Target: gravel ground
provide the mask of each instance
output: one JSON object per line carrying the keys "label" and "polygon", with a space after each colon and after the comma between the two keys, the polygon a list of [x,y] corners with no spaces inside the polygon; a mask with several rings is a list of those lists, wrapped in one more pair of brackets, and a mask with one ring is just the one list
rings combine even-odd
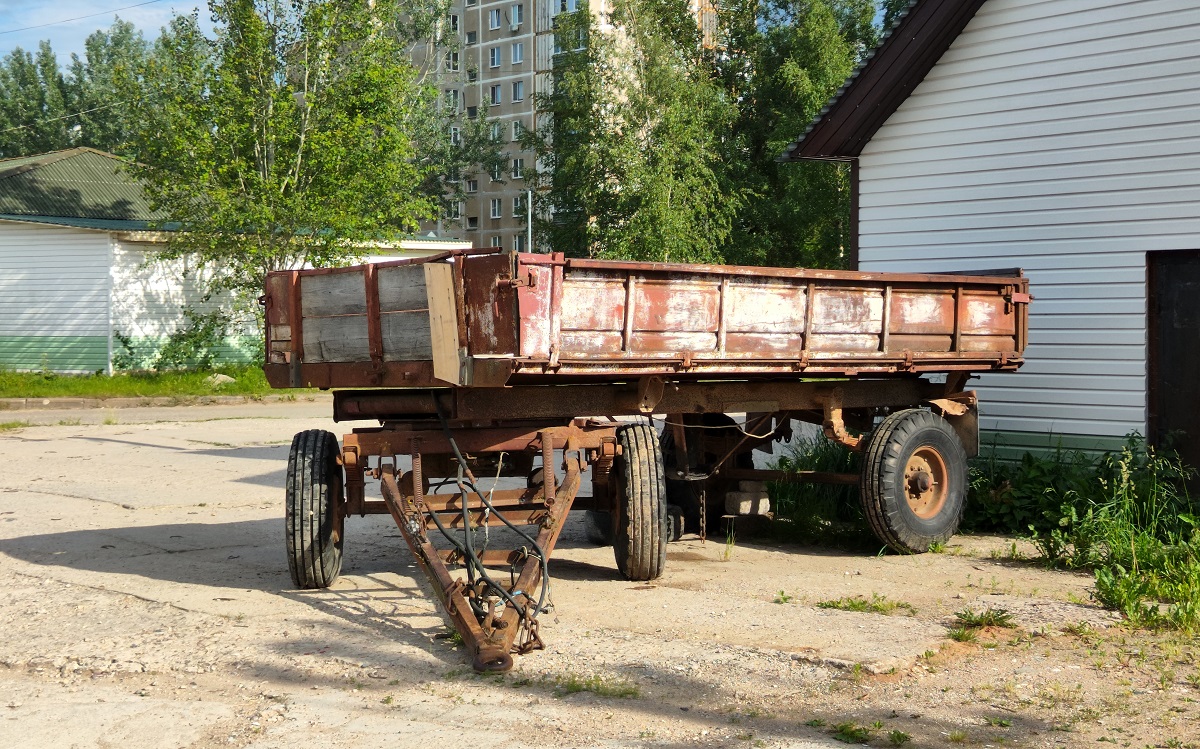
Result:
{"label": "gravel ground", "polygon": [[[1090,601],[1090,576],[1043,569],[1019,558],[1033,550],[1006,538],[959,536],[943,554],[873,556],[739,539],[728,555],[725,543],[688,538],[670,546],[666,575],[648,585],[620,580],[609,549],[590,547],[573,518],[551,564],[554,610],[542,618],[546,650],[523,656],[509,675],[478,677],[446,634],[446,624],[391,522],[378,516],[348,521],[344,574],[329,591],[292,590],[283,553],[282,481],[291,434],[307,428],[350,429],[330,422],[324,402],[120,410],[102,418],[41,411],[34,426],[0,433],[0,747],[308,747],[323,741],[341,747],[598,746],[844,747],[839,738],[875,746],[1090,747],[1106,741],[1123,746],[1200,747],[1200,649],[1190,637],[1132,631]],[[955,611],[1006,608],[1015,626],[981,630],[972,643],[949,640]],[[857,595],[905,604],[888,615],[820,608],[818,602]]]}

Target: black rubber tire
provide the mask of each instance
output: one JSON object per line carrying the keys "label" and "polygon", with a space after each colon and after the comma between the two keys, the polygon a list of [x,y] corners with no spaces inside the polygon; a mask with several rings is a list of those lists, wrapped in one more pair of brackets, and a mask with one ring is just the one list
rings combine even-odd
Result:
{"label": "black rubber tire", "polygon": [[342,560],[342,524],[340,516],[344,499],[342,470],[338,462],[339,448],[336,436],[324,430],[309,430],[296,434],[291,445],[287,470],[285,520],[288,563],[293,583],[300,589],[328,588],[339,576]]}
{"label": "black rubber tire", "polygon": [[621,427],[617,432],[617,440],[622,452],[615,461],[615,478],[619,495],[618,510],[619,514],[613,546],[618,569],[623,576],[632,581],[646,581],[658,578],[664,570],[666,557],[667,523],[666,513],[667,505],[663,461],[657,433],[650,424],[640,423]]}
{"label": "black rubber tire", "polygon": [[[879,539],[893,549],[902,553],[925,553],[934,542],[945,542],[957,532],[965,506],[968,472],[965,450],[958,436],[944,419],[924,409],[909,409],[890,414],[875,429],[868,439],[862,462],[860,500],[864,515],[870,527]],[[911,464],[935,465],[931,473],[942,476],[926,505],[916,508],[909,502],[919,503],[921,494],[905,475]]]}

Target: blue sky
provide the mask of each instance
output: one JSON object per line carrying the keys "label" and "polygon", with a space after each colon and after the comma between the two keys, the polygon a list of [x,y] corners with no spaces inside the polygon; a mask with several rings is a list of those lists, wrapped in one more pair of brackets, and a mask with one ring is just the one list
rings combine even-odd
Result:
{"label": "blue sky", "polygon": [[201,21],[208,27],[207,4],[204,0],[73,0],[0,0],[0,57],[6,56],[17,46],[34,51],[41,39],[49,39],[61,65],[69,63],[71,53],[83,54],[85,38],[97,29],[109,27],[116,15],[133,23],[142,30],[148,41],[152,41],[174,13],[185,14],[199,7]]}

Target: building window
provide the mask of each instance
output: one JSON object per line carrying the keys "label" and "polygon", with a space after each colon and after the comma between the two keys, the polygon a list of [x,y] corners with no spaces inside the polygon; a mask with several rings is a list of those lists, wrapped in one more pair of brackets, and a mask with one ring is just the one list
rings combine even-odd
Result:
{"label": "building window", "polygon": [[466,193],[476,193],[478,190],[478,180],[474,179],[470,179],[466,181]]}
{"label": "building window", "polygon": [[502,215],[502,198],[494,198],[490,200],[490,217],[493,219],[499,219]]}
{"label": "building window", "polygon": [[498,68],[501,64],[501,51],[499,47],[493,47],[489,49],[489,64],[491,68]]}
{"label": "building window", "polygon": [[492,122],[490,130],[490,139],[494,142],[500,142],[503,127],[501,122]]}
{"label": "building window", "polygon": [[466,114],[469,119],[473,119],[477,118],[478,114],[478,107],[474,106],[470,106],[466,108]]}
{"label": "building window", "polygon": [[457,33],[459,29],[459,18],[457,14],[450,14],[450,27],[453,32]]}
{"label": "building window", "polygon": [[500,104],[502,100],[501,87],[499,84],[490,86],[490,104],[495,105]]}
{"label": "building window", "polygon": [[473,45],[477,43],[477,31],[467,31],[465,38],[465,43],[468,45]]}
{"label": "building window", "polygon": [[521,217],[525,215],[525,196],[519,195],[514,197],[513,206],[513,217]]}
{"label": "building window", "polygon": [[499,236],[492,236],[489,241],[491,247],[498,248],[502,246],[501,242],[502,238]]}
{"label": "building window", "polygon": [[456,146],[461,145],[461,134],[459,126],[450,126],[450,140],[451,144]]}
{"label": "building window", "polygon": [[514,4],[512,7],[512,27],[515,31],[523,22],[523,4]]}
{"label": "building window", "polygon": [[513,43],[511,49],[511,62],[514,64],[518,64],[523,62],[523,43]]}
{"label": "building window", "polygon": [[445,59],[445,65],[446,69],[452,72],[457,72],[460,68],[460,57],[458,52],[447,52]]}
{"label": "building window", "polygon": [[453,114],[457,114],[459,110],[460,92],[456,89],[444,91],[444,100],[447,111]]}
{"label": "building window", "polygon": [[559,12],[573,12],[579,9],[579,0],[559,0]]}
{"label": "building window", "polygon": [[517,252],[525,252],[525,236],[519,234],[513,236],[512,249]]}
{"label": "building window", "polygon": [[478,1],[479,0],[466,0],[465,5],[469,7],[477,5]]}
{"label": "building window", "polygon": [[489,11],[489,29],[494,30],[499,29],[501,25],[501,11],[498,9],[493,9]]}
{"label": "building window", "polygon": [[514,179],[523,179],[523,170],[524,162],[523,158],[515,158],[512,160],[511,175]]}
{"label": "building window", "polygon": [[477,230],[479,225],[479,221],[478,217],[467,217],[467,230]]}
{"label": "building window", "polygon": [[457,220],[461,218],[462,205],[461,201],[453,201],[448,204],[446,211],[446,218],[449,220]]}
{"label": "building window", "polygon": [[515,102],[523,101],[524,97],[524,81],[519,80],[512,83],[512,101]]}
{"label": "building window", "polygon": [[501,176],[502,167],[498,165],[493,165],[490,169],[490,174],[491,180],[495,182],[501,180],[502,174]]}
{"label": "building window", "polygon": [[473,82],[477,81],[478,77],[478,72],[474,69],[470,69],[467,73],[467,79],[469,82]]}
{"label": "building window", "polygon": [[525,128],[522,121],[518,120],[512,122],[512,141],[519,141],[524,134]]}

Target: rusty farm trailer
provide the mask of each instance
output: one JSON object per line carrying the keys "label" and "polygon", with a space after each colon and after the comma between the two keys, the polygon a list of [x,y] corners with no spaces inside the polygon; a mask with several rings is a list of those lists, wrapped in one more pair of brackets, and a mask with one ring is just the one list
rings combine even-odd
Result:
{"label": "rusty farm trailer", "polygon": [[[371,513],[391,514],[480,670],[508,670],[514,654],[540,647],[537,615],[544,610],[548,561],[570,509],[586,510],[590,537],[613,544],[617,569],[631,580],[650,580],[662,574],[667,541],[683,532],[702,532],[727,512],[761,511],[760,484],[738,485],[777,477],[754,469],[749,451],[785,435],[793,419],[820,424],[828,437],[863,453],[861,477],[800,472],[798,479],[858,483],[865,515],[880,540],[899,551],[919,552],[955,533],[964,503],[967,457],[977,451],[976,397],[964,387],[973,372],[1017,370],[1027,338],[1028,284],[1018,270],[978,274],[918,275],[577,260],[554,254],[467,251],[379,264],[274,273],[266,281],[266,375],[273,386],[334,388],[334,420],[376,420],[380,426],[355,429],[341,439],[320,429],[297,434],[289,457],[286,498],[287,549],[294,583],[309,588],[327,587],[339,573],[346,517]],[[505,526],[517,549],[481,548],[477,529]],[[382,501],[366,498],[366,477],[380,481]],[[524,487],[499,489],[492,477],[521,477]],[[578,496],[582,475],[591,470],[592,496]],[[661,435],[649,416],[666,415]]]}

